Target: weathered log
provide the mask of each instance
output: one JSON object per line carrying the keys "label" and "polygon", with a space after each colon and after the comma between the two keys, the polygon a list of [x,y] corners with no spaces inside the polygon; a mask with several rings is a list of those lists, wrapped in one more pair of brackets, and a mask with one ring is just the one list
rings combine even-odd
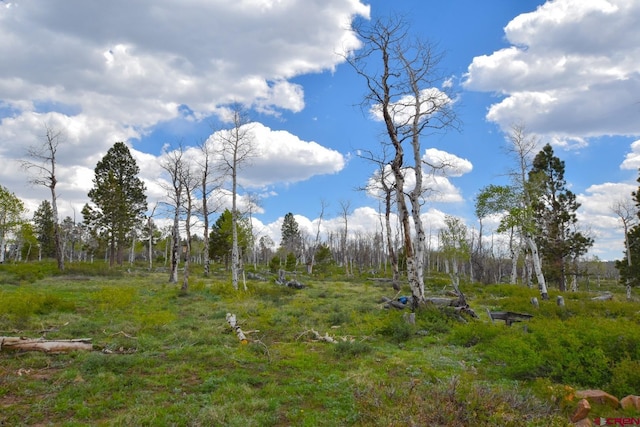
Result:
{"label": "weathered log", "polygon": [[394,300],[387,297],[383,296],[381,301],[385,303],[385,308],[389,308],[391,307],[396,308],[402,310],[408,307],[408,304],[405,304],[397,300]]}
{"label": "weathered log", "polygon": [[[424,303],[427,304],[432,304],[441,307],[453,307],[460,312],[464,313],[474,318],[478,318],[477,314],[469,307],[463,294],[462,294],[455,298],[433,297],[425,298]],[[385,308],[396,308],[401,310],[407,308],[411,308],[412,306],[411,302],[404,303],[398,300],[394,300],[383,296],[382,299]]]}
{"label": "weathered log", "polygon": [[591,298],[591,300],[596,301],[603,301],[610,300],[613,298],[613,294],[608,292],[601,295]]}
{"label": "weathered log", "polygon": [[352,342],[355,340],[351,337],[341,337],[335,338],[331,336],[327,332],[323,335],[314,329],[312,329],[304,332],[299,335],[298,338],[308,334],[312,334],[314,336],[314,340],[334,344],[336,344],[341,341],[344,342]]}
{"label": "weathered log", "polygon": [[236,317],[235,314],[227,313],[226,318],[227,321],[231,327],[235,332],[238,338],[241,342],[242,344],[246,344],[248,341],[244,333],[237,323]]}
{"label": "weathered log", "polygon": [[454,298],[436,297],[428,297],[430,298],[425,298],[425,302],[433,304],[439,306],[450,306],[455,307],[460,306],[460,300],[458,297]]}
{"label": "weathered log", "polygon": [[0,337],[0,351],[38,351],[48,353],[62,353],[79,350],[93,350],[93,345],[90,338],[73,339],[65,340],[48,340],[40,338],[35,339],[22,337]]}
{"label": "weathered log", "polygon": [[530,319],[534,316],[527,313],[520,313],[508,311],[492,312],[487,308],[486,310],[493,324],[494,320],[504,320],[507,326],[511,326],[515,322],[519,322]]}

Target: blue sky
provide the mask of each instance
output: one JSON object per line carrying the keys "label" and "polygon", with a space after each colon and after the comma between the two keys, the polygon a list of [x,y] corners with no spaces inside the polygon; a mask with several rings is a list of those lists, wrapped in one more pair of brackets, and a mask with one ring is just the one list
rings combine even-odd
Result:
{"label": "blue sky", "polygon": [[613,202],[628,198],[637,185],[640,145],[640,89],[640,5],[631,0],[477,1],[387,0],[266,0],[192,1],[178,4],[169,0],[115,1],[102,4],[77,0],[57,4],[43,0],[0,2],[0,57],[13,59],[0,64],[0,163],[0,183],[25,200],[32,211],[48,196],[46,189],[27,186],[28,176],[18,167],[26,148],[40,142],[45,123],[65,130],[66,139],[59,153],[59,203],[62,215],[78,215],[88,196],[94,165],[116,141],[127,140],[142,170],[152,203],[166,198],[161,187],[163,152],[182,144],[189,147],[209,138],[213,130],[224,126],[224,105],[236,100],[252,106],[250,116],[257,126],[260,157],[240,175],[246,189],[261,196],[261,207],[254,217],[258,232],[279,240],[281,220],[288,211],[294,213],[304,231],[313,235],[323,200],[326,205],[323,228],[327,232],[341,226],[341,203],[350,203],[350,227],[354,232],[371,233],[377,226],[378,202],[355,188],[364,186],[376,167],[357,157],[358,149],[376,149],[383,128],[358,106],[365,92],[364,83],[336,52],[347,54],[359,46],[346,24],[354,20],[399,15],[406,17],[414,34],[430,41],[445,55],[439,69],[448,76],[458,97],[456,108],[461,128],[423,139],[423,148],[449,153],[465,166],[464,172],[441,183],[445,201],[427,200],[424,217],[434,233],[442,225],[445,213],[462,217],[471,229],[478,226],[473,214],[474,195],[487,184],[504,184],[512,162],[504,152],[506,132],[517,120],[542,141],[553,144],[556,155],[566,162],[566,179],[583,206],[579,212],[580,223],[597,241],[590,255],[612,260],[622,255],[621,225],[609,207]]}

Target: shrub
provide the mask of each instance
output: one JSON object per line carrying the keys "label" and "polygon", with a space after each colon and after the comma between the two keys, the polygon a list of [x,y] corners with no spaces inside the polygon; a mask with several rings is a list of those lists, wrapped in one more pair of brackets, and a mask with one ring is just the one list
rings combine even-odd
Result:
{"label": "shrub", "polygon": [[55,263],[51,262],[41,262],[37,263],[4,264],[0,265],[0,269],[5,275],[2,281],[3,283],[17,285],[31,283],[44,279],[47,276],[51,276],[58,273]]}
{"label": "shrub", "polygon": [[341,309],[337,304],[333,306],[332,311],[329,315],[327,319],[330,325],[339,325],[348,323],[351,321],[351,317],[350,313],[342,309]]}
{"label": "shrub", "polygon": [[504,329],[501,334],[496,336],[489,342],[484,342],[481,346],[489,360],[500,367],[499,376],[504,375],[512,379],[521,380],[532,379],[544,374],[543,369],[547,362],[543,358],[539,351],[528,338],[528,336],[515,329]]}
{"label": "shrub", "polygon": [[390,337],[393,342],[397,343],[401,343],[409,340],[414,334],[415,330],[414,326],[408,323],[403,319],[399,317],[394,317],[384,325],[380,331],[380,333],[384,336]]}
{"label": "shrub", "polygon": [[448,337],[448,341],[452,344],[467,347],[471,347],[481,343],[491,342],[496,336],[502,333],[503,329],[492,324],[472,322],[472,323],[453,325],[451,333]]}
{"label": "shrub", "polygon": [[435,307],[428,307],[418,311],[416,318],[418,328],[427,330],[431,333],[437,334],[438,333],[446,333],[450,331],[452,327],[452,325],[458,323],[457,314],[452,307],[445,307],[441,308]]}
{"label": "shrub", "polygon": [[0,305],[0,315],[5,315],[10,321],[14,322],[21,327],[26,326],[30,318],[34,315],[41,315],[56,311],[71,311],[75,309],[75,305],[72,301],[67,301],[56,295],[41,292],[28,289],[20,289],[15,292],[0,292],[0,300],[3,302]]}
{"label": "shrub", "polygon": [[372,352],[372,347],[368,343],[361,341],[338,341],[334,346],[334,354],[339,358],[348,358],[365,354]]}
{"label": "shrub", "polygon": [[626,358],[616,363],[615,363],[611,370],[611,379],[609,384],[607,387],[607,391],[620,398],[631,394],[638,395],[640,388],[640,361]]}
{"label": "shrub", "polygon": [[97,291],[93,296],[94,301],[98,304],[101,310],[126,309],[132,304],[134,297],[136,293],[136,289],[129,287],[107,286]]}
{"label": "shrub", "polygon": [[269,263],[269,271],[272,273],[277,273],[280,268],[280,258],[277,256],[273,256]]}

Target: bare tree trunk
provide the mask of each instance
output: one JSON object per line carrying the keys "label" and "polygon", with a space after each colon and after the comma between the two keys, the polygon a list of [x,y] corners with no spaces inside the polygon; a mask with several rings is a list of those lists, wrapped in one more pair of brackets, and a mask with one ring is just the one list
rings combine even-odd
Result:
{"label": "bare tree trunk", "polygon": [[169,283],[178,283],[178,272],[180,253],[179,255],[180,241],[180,231],[179,227],[180,215],[183,202],[182,200],[185,189],[183,185],[182,175],[183,163],[182,157],[183,155],[183,149],[181,145],[177,150],[166,153],[166,157],[162,164],[162,168],[168,173],[170,181],[170,186],[167,186],[167,193],[173,204],[173,212],[174,216],[171,234],[172,239],[170,264]]}
{"label": "bare tree trunk", "polygon": [[45,133],[43,143],[38,147],[29,147],[26,154],[34,161],[26,161],[22,162],[22,167],[28,170],[35,170],[35,175],[30,181],[35,184],[44,186],[49,188],[51,194],[52,218],[54,225],[54,242],[58,271],[64,271],[65,266],[63,244],[59,221],[56,190],[57,180],[56,172],[57,160],[56,156],[58,146],[64,139],[63,132],[55,129],[49,125],[45,125]]}
{"label": "bare tree trunk", "polygon": [[527,235],[525,239],[531,251],[531,255],[534,267],[535,273],[537,278],[539,291],[543,300],[548,300],[549,298],[546,284],[544,276],[542,271],[540,258],[538,250],[537,245],[534,240],[531,236]]}
{"label": "bare tree trunk", "polygon": [[391,209],[391,201],[392,193],[388,190],[385,195],[385,224],[387,243],[388,250],[389,254],[389,258],[391,262],[392,274],[392,278],[395,290],[400,290],[398,283],[400,277],[398,263],[398,258],[394,246],[394,240],[392,236],[392,231],[390,219]]}
{"label": "bare tree trunk", "polygon": [[347,277],[352,275],[353,271],[349,272],[349,262],[347,246],[348,234],[348,216],[350,213],[350,201],[340,201],[341,211],[344,223],[344,229],[341,241],[341,248],[344,266],[345,266],[345,273]]}
{"label": "bare tree trunk", "polygon": [[521,246],[521,241],[516,245],[514,241],[514,229],[513,227],[510,229],[509,246],[512,268],[511,267],[510,284],[517,284],[517,263],[520,256]]}
{"label": "bare tree trunk", "polygon": [[177,210],[174,215],[174,222],[172,232],[171,259],[170,272],[169,283],[177,283],[178,281],[179,252],[180,235],[179,234],[179,216]]}

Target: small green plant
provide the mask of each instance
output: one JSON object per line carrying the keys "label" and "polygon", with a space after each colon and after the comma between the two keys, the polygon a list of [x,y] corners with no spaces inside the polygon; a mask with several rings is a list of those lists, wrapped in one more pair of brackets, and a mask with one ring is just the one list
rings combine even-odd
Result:
{"label": "small green plant", "polygon": [[351,317],[350,313],[345,310],[341,309],[339,305],[335,304],[332,308],[331,312],[327,318],[328,322],[332,325],[340,325],[348,323],[351,321]]}
{"label": "small green plant", "polygon": [[482,343],[490,343],[496,336],[500,335],[503,331],[499,326],[488,323],[475,323],[457,324],[453,326],[451,332],[447,337],[447,341],[452,344],[467,347],[472,347]]}
{"label": "small green plant", "polygon": [[347,340],[345,341],[339,340],[334,346],[334,354],[339,358],[349,358],[366,354],[370,353],[372,351],[372,347],[368,343],[361,341],[351,341]]}
{"label": "small green plant", "polygon": [[296,267],[297,261],[297,259],[294,253],[290,252],[286,255],[285,268],[288,271],[294,271]]}
{"label": "small green plant", "polygon": [[402,343],[409,340],[415,333],[415,327],[400,317],[391,317],[387,323],[380,331],[382,335],[390,338],[393,342],[398,343]]}

